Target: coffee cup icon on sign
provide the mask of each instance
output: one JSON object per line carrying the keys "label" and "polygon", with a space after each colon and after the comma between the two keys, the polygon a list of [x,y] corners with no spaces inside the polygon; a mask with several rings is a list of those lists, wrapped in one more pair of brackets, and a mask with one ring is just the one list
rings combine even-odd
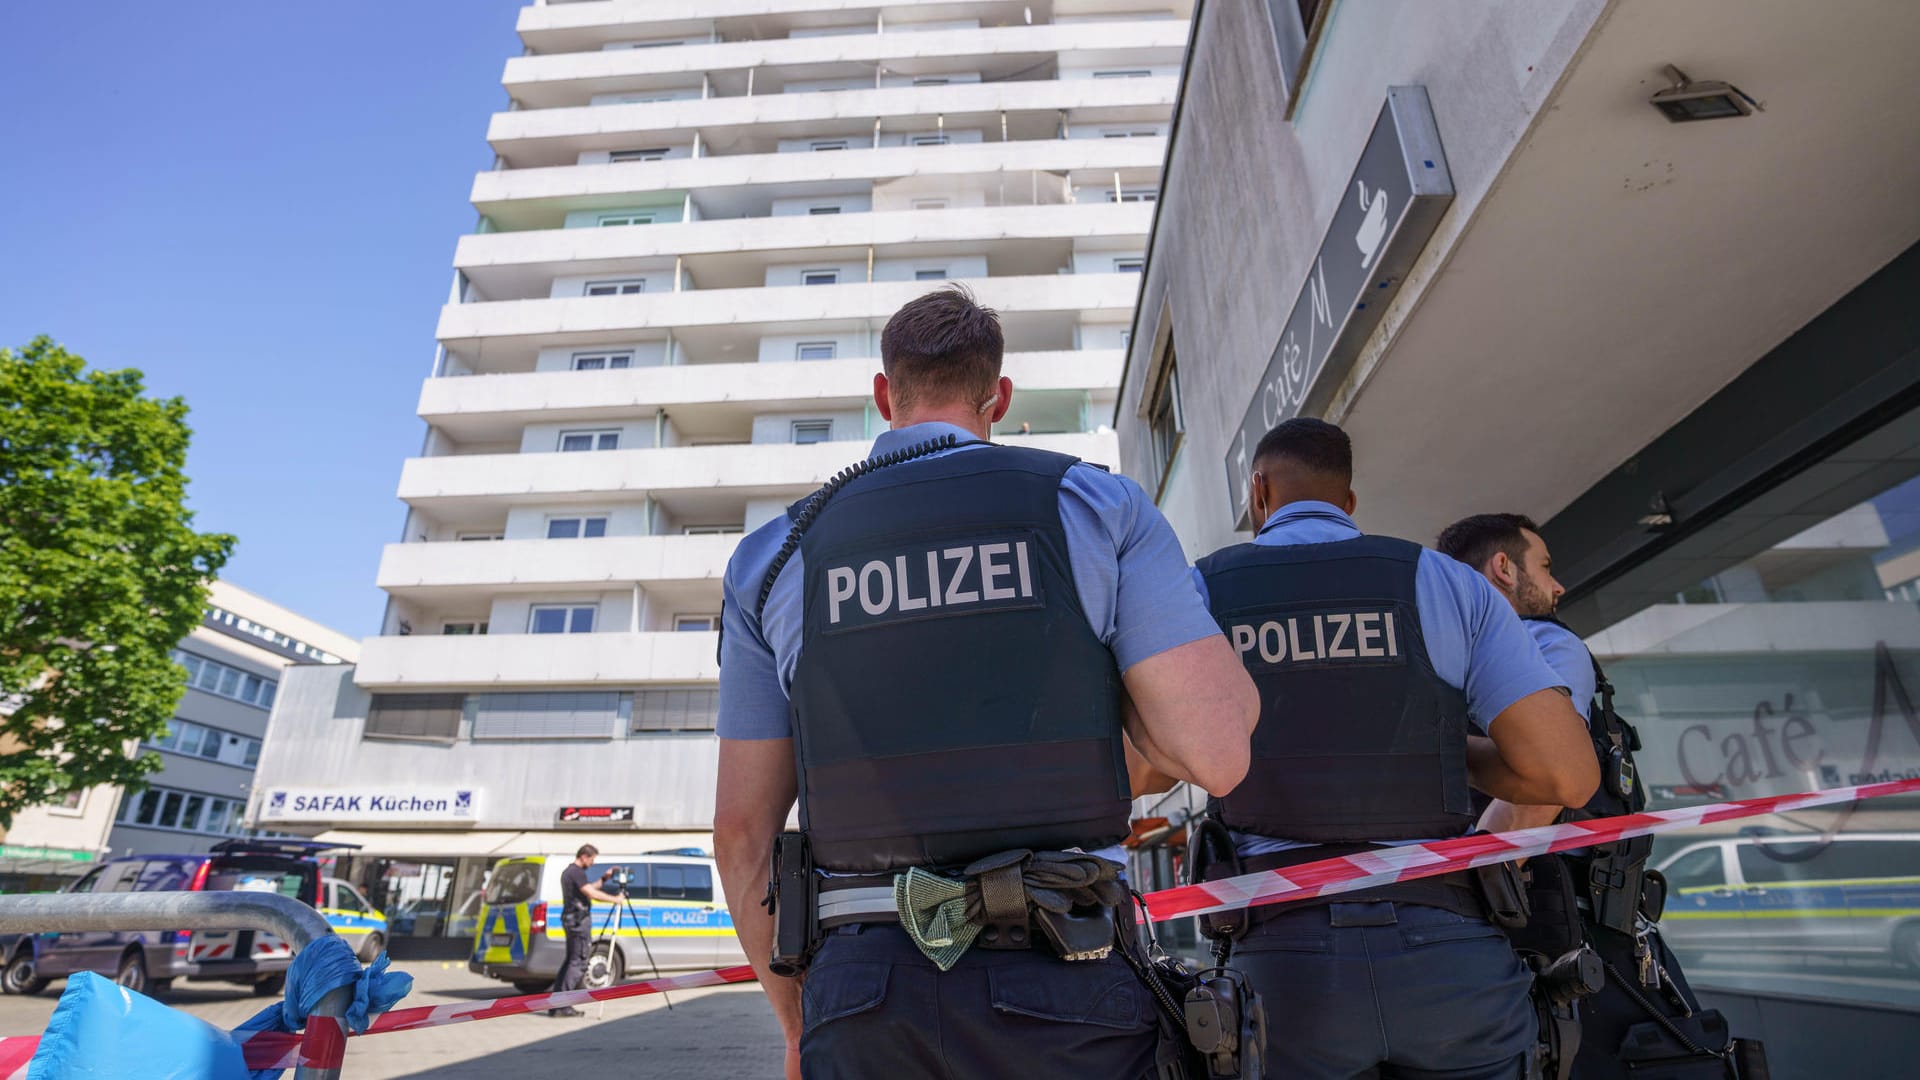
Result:
{"label": "coffee cup icon on sign", "polygon": [[1355,234],[1354,240],[1363,257],[1359,267],[1364,271],[1369,269],[1384,239],[1387,222],[1387,207],[1388,193],[1383,189],[1376,189],[1370,203],[1364,181],[1356,181],[1359,201],[1366,214]]}

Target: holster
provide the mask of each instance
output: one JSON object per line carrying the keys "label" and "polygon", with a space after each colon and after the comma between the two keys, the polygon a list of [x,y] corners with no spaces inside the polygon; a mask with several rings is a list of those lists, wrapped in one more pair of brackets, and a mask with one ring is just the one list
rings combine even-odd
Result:
{"label": "holster", "polygon": [[[1188,884],[1192,884],[1237,876],[1244,872],[1242,862],[1234,847],[1231,835],[1219,820],[1210,816],[1201,816],[1194,820],[1189,836]],[[1245,907],[1231,911],[1198,916],[1198,931],[1212,942],[1228,942],[1244,936],[1251,924],[1251,911]]]}
{"label": "holster", "polygon": [[763,902],[775,920],[775,939],[768,969],[775,975],[791,978],[803,974],[821,940],[818,918],[817,897],[818,880],[805,834],[798,832],[782,832],[774,841],[767,895]]}
{"label": "holster", "polygon": [[1515,862],[1507,861],[1473,868],[1474,887],[1485,904],[1488,921],[1503,929],[1512,930],[1526,927],[1530,917],[1530,904],[1522,868]]}

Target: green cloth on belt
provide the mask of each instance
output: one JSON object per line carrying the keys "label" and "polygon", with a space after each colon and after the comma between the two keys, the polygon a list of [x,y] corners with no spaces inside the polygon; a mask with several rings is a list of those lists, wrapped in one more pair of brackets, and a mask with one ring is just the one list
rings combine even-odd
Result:
{"label": "green cloth on belt", "polygon": [[894,895],[901,922],[916,946],[944,972],[950,969],[971,945],[983,927],[981,918],[969,918],[965,883],[942,877],[915,867],[894,878]]}
{"label": "green cloth on belt", "polygon": [[987,923],[986,907],[977,878],[982,874],[1018,863],[1028,905],[1064,915],[1076,908],[1117,907],[1126,902],[1126,889],[1118,882],[1119,866],[1107,860],[1082,853],[1015,850],[980,859],[962,871],[966,880],[953,880],[915,867],[894,878],[894,899],[901,923],[917,947],[943,971],[949,970],[976,940]]}

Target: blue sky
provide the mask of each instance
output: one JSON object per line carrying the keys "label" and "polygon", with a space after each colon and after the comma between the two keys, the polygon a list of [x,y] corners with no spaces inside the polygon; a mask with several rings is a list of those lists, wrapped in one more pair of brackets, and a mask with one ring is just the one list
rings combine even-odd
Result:
{"label": "blue sky", "polygon": [[394,494],[402,460],[419,452],[424,430],[413,409],[434,355],[433,325],[450,286],[453,245],[476,221],[467,197],[473,173],[490,167],[485,124],[506,101],[498,82],[506,59],[520,50],[512,28],[521,0],[333,0],[316,4],[99,2],[6,4],[0,11],[0,347],[48,333],[97,367],[142,369],[154,394],[183,396],[192,408],[191,495],[198,528],[234,533],[240,540],[224,577],[355,637],[376,631],[384,599],[373,583],[382,545],[399,538],[404,511]]}

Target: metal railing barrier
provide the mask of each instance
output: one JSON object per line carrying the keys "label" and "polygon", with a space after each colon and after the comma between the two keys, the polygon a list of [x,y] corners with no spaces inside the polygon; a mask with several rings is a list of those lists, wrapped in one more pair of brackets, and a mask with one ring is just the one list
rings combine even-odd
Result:
{"label": "metal railing barrier", "polygon": [[[32,933],[97,931],[246,930],[270,932],[287,942],[296,953],[333,932],[323,915],[301,901],[276,894],[226,891],[98,894],[70,893],[0,897],[0,933]],[[354,992],[351,984],[328,992],[310,1013],[302,1046],[301,1060],[323,1063],[297,1066],[296,1080],[336,1080],[340,1075],[339,1058],[345,1033],[341,1021]]]}

